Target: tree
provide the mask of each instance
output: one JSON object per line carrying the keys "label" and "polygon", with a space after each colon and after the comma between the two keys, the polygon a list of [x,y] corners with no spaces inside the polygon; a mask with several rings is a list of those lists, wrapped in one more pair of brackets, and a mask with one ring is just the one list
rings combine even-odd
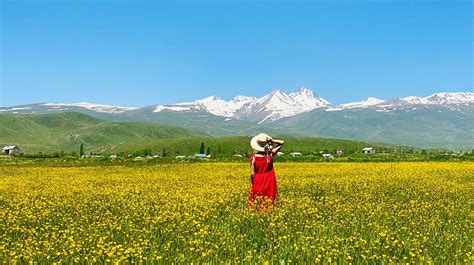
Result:
{"label": "tree", "polygon": [[200,151],[199,152],[200,154],[204,154],[205,152],[204,151],[205,149],[204,142],[201,142]]}
{"label": "tree", "polygon": [[80,150],[79,155],[82,157],[84,154],[84,147],[82,143],[80,146]]}
{"label": "tree", "polygon": [[206,153],[206,155],[210,155],[210,147],[208,147]]}
{"label": "tree", "polygon": [[166,148],[163,148],[162,153],[162,157],[166,157],[167,156],[167,152]]}

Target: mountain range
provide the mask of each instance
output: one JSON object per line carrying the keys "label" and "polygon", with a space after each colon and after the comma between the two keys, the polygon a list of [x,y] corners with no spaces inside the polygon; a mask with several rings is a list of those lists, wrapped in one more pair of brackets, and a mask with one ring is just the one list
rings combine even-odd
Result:
{"label": "mountain range", "polygon": [[303,87],[298,90],[288,94],[280,90],[274,90],[262,97],[237,96],[228,101],[215,96],[188,102],[165,105],[155,105],[137,108],[85,103],[43,103],[0,108],[0,114],[39,114],[65,112],[80,112],[111,121],[135,121],[159,123],[183,127],[214,136],[249,135],[261,131],[282,135],[336,137],[340,138],[428,147],[456,149],[474,149],[474,93],[468,92],[447,93],[443,92],[424,97],[413,96],[396,98],[385,100],[369,97],[361,101],[342,104],[332,104],[307,88]]}

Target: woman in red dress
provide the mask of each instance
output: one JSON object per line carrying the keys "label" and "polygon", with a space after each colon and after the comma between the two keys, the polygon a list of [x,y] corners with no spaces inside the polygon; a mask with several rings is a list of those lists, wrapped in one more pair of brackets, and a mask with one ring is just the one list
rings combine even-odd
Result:
{"label": "woman in red dress", "polygon": [[252,148],[254,151],[249,158],[251,161],[251,176],[252,186],[249,198],[249,206],[264,209],[266,208],[268,204],[274,205],[275,201],[278,196],[278,192],[275,174],[273,166],[273,159],[284,144],[284,140],[276,140],[267,135],[262,133],[252,138],[250,143]]}

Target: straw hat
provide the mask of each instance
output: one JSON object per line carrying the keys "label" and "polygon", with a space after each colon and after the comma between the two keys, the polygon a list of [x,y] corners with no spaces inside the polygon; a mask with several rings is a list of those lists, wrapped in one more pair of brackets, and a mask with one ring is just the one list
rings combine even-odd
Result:
{"label": "straw hat", "polygon": [[265,151],[264,147],[267,143],[267,138],[272,138],[268,135],[263,133],[260,133],[252,138],[250,142],[251,148],[258,152],[263,152]]}

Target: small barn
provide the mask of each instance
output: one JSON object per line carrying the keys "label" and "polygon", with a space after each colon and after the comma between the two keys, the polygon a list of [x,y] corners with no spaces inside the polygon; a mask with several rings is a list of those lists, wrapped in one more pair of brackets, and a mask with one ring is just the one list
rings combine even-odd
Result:
{"label": "small barn", "polygon": [[293,152],[289,154],[294,157],[298,156],[302,156],[302,153],[300,152]]}
{"label": "small barn", "polygon": [[375,153],[375,150],[371,147],[365,147],[367,148],[363,148],[362,151],[364,154],[370,154]]}
{"label": "small barn", "polygon": [[2,154],[5,155],[14,155],[19,154],[21,153],[21,149],[17,146],[6,146],[2,148]]}

